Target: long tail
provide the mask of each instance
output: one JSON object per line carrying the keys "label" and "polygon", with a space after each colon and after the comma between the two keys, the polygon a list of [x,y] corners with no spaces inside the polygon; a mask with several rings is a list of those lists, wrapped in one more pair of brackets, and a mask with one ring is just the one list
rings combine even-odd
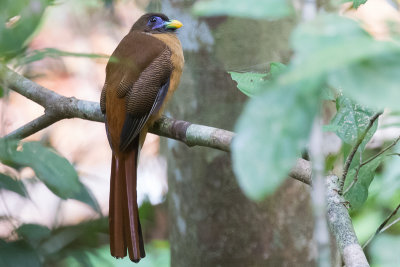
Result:
{"label": "long tail", "polygon": [[141,258],[145,257],[144,245],[139,217],[137,202],[137,194],[136,190],[137,172],[138,141],[135,140],[133,149],[130,152],[119,155],[113,154],[112,160],[109,208],[110,247],[111,253],[115,258],[124,258],[128,249],[130,259],[135,262],[139,262]]}

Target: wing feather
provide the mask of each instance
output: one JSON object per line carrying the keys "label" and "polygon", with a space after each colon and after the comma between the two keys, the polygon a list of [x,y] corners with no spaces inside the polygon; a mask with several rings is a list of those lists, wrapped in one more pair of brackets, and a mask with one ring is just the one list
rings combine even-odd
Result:
{"label": "wing feather", "polygon": [[172,64],[170,60],[171,56],[171,51],[166,47],[163,52],[149,64],[149,66],[142,72],[137,80],[126,94],[126,107],[127,113],[120,137],[120,150],[123,151],[127,150],[132,142],[143,128],[150,116],[150,115],[159,110],[168,90],[169,84],[169,80],[172,70]]}

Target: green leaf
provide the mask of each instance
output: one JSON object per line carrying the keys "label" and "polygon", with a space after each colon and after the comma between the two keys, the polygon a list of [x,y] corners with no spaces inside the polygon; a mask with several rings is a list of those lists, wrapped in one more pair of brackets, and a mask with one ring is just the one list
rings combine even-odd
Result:
{"label": "green leaf", "polygon": [[46,238],[50,237],[51,233],[51,232],[46,226],[34,224],[22,224],[16,231],[18,235],[18,236],[22,238],[34,248],[38,247],[39,243],[46,239]]}
{"label": "green leaf", "polygon": [[0,189],[5,189],[16,193],[24,197],[27,197],[27,192],[25,187],[23,183],[19,180],[14,179],[11,177],[7,175],[0,173]]}
{"label": "green leaf", "polygon": [[[368,197],[368,191],[369,187],[375,176],[375,172],[378,167],[381,163],[385,156],[381,155],[362,167],[361,168],[358,175],[358,179],[349,191],[345,194],[345,198],[350,204],[352,209],[356,210],[360,209]],[[354,179],[356,172],[356,167],[349,171],[346,179],[344,189],[348,188]]]}
{"label": "green leaf", "polygon": [[356,100],[361,104],[382,109],[386,107],[392,108],[394,110],[399,110],[400,108],[398,101],[400,98],[400,92],[398,85],[400,82],[400,76],[398,75],[400,72],[400,46],[394,51],[388,48],[385,52],[378,55],[372,55],[356,62],[352,64],[346,65],[332,73],[330,77],[330,83],[339,88],[343,88],[343,93]]}
{"label": "green leaf", "polygon": [[40,243],[39,251],[45,255],[53,257],[57,262],[68,253],[74,251],[81,251],[88,248],[95,248],[107,242],[102,236],[108,232],[108,219],[103,217],[99,219],[83,222],[76,225],[66,226],[62,226],[51,231],[51,235]]}
{"label": "green leaf", "polygon": [[270,70],[267,76],[268,79],[270,80],[275,79],[288,68],[287,67],[285,64],[278,62],[271,62],[270,65]]}
{"label": "green leaf", "polygon": [[255,200],[259,200],[275,191],[285,179],[296,160],[300,155],[308,141],[312,123],[318,108],[319,97],[318,90],[320,85],[315,82],[305,82],[289,87],[280,87],[276,83],[273,88],[250,100],[246,106],[236,125],[237,136],[233,139],[232,150],[233,166],[240,186],[248,197]]}
{"label": "green leaf", "polygon": [[[364,133],[369,124],[371,118],[376,112],[363,106],[356,103],[350,99],[342,96],[339,96],[336,101],[337,111],[336,115],[332,119],[330,124],[328,127],[336,133],[341,139],[344,142],[351,145],[355,145],[359,139]],[[369,141],[377,130],[378,124],[376,120],[371,128],[368,132],[360,146],[361,150],[363,150],[365,146]]]}
{"label": "green leaf", "polygon": [[38,142],[30,142],[22,143],[22,146],[17,146],[19,145],[18,141],[0,139],[0,159],[3,163],[12,166],[14,162],[20,165],[31,167],[34,171],[37,177],[54,193],[58,196],[64,199],[70,198],[81,191],[81,186],[77,174],[73,166],[68,161],[53,150],[44,146]]}
{"label": "green leaf", "polygon": [[[146,254],[146,258],[142,260],[138,263],[133,266],[141,267],[170,267],[170,249],[168,241],[158,240],[154,240],[145,245]],[[100,248],[91,251],[81,252],[86,254],[89,260],[91,266],[102,267],[107,267],[111,266],[118,267],[128,267],[132,266],[132,262],[126,257],[122,259],[116,259],[110,256],[110,251],[109,244]],[[66,260],[62,262],[62,266],[82,266],[81,259],[74,254],[69,256]]]}
{"label": "green leaf", "polygon": [[8,59],[13,57],[25,50],[28,41],[38,26],[42,17],[46,7],[49,5],[49,1],[45,0],[2,0],[0,12],[0,59]]}
{"label": "green leaf", "polygon": [[337,95],[337,93],[332,88],[328,87],[324,87],[322,91],[322,93],[321,97],[323,100],[332,101],[336,101]]}
{"label": "green leaf", "polygon": [[[356,21],[347,18],[334,15],[320,15],[315,20],[300,24],[294,31],[291,37],[291,43],[292,47],[295,51],[295,55],[291,63],[291,71],[286,73],[281,79],[287,83],[292,84],[305,79],[320,77],[324,77],[333,71],[340,70],[345,66],[355,63],[374,56],[379,56],[383,54],[399,51],[399,47],[393,43],[389,42],[376,41],[364,30],[360,26]],[[339,86],[338,88],[344,88]]]}
{"label": "green leaf", "polygon": [[243,73],[233,72],[229,72],[233,80],[237,82],[238,89],[248,96],[252,97],[266,90],[271,80],[276,79],[282,72],[286,70],[286,65],[278,62],[270,62],[270,71],[267,73],[255,73],[249,72]]}
{"label": "green leaf", "polygon": [[353,3],[353,7],[357,9],[360,5],[364,4],[368,1],[366,0],[354,0]]}
{"label": "green leaf", "polygon": [[72,195],[70,198],[75,199],[87,204],[88,205],[94,209],[97,213],[101,214],[101,209],[99,204],[98,203],[98,202],[94,196],[89,188],[88,188],[83,184],[79,182],[80,189],[79,189],[78,193]]}
{"label": "green leaf", "polygon": [[78,175],[73,167],[67,160],[52,149],[45,147],[38,142],[28,142],[24,143],[19,147],[18,141],[14,140],[8,140],[0,139],[0,161],[10,166],[17,167],[31,167],[34,171],[37,177],[56,195],[63,199],[75,199],[87,204],[93,208],[96,212],[101,213],[101,210],[97,201],[89,189],[84,186],[79,180]]}
{"label": "green leaf", "polygon": [[15,267],[22,267],[20,266],[29,267],[41,267],[42,265],[38,256],[35,251],[26,242],[22,241],[6,242],[0,239],[0,266]]}
{"label": "green leaf", "polygon": [[237,86],[239,90],[245,94],[250,97],[252,97],[256,95],[265,90],[267,85],[270,82],[267,80],[265,80],[266,74],[264,73],[253,73],[249,72],[243,73],[233,72],[229,72],[230,76],[231,74],[232,79],[236,81],[238,85]]}
{"label": "green leaf", "polygon": [[293,8],[290,3],[290,1],[282,0],[249,0],[245,1],[239,0],[210,0],[208,1],[202,1],[198,2],[194,5],[193,10],[194,14],[201,16],[221,16],[223,15],[241,17],[255,19],[275,19],[285,17],[293,14]]}
{"label": "green leaf", "polygon": [[359,104],[381,109],[388,107],[394,110],[399,109],[398,100],[400,96],[400,91],[397,86],[400,82],[400,45],[393,41],[380,41],[376,40],[364,30],[360,26],[356,21],[346,18],[333,15],[321,15],[313,21],[301,24],[297,27],[292,36],[291,41],[295,54],[287,72],[279,77],[281,84],[293,84],[302,80],[318,78],[327,79],[328,85],[342,91],[344,95],[356,100]]}
{"label": "green leaf", "polygon": [[[389,158],[384,166],[382,174],[382,190],[378,197],[378,201],[381,203],[390,203],[391,201],[395,202],[399,202],[400,182],[400,156],[394,155]],[[394,152],[400,153],[399,148],[396,148]]]}

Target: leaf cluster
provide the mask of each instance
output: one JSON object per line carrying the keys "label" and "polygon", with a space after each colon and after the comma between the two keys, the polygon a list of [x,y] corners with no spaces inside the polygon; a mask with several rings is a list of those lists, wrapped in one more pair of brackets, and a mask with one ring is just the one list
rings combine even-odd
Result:
{"label": "leaf cluster", "polygon": [[[359,22],[333,14],[320,13],[313,20],[300,23],[291,34],[290,43],[294,53],[291,60],[287,66],[273,62],[265,73],[230,73],[237,84],[239,90],[251,97],[244,109],[236,125],[237,137],[233,140],[232,155],[235,171],[239,183],[245,194],[255,200],[259,200],[273,193],[285,180],[295,161],[308,147],[311,129],[314,120],[320,113],[325,101],[335,101],[337,112],[328,125],[324,126],[324,130],[335,132],[348,149],[344,155],[344,159],[360,140],[360,145],[348,171],[345,188],[351,186],[345,196],[355,210],[360,208],[367,198],[369,187],[381,162],[388,157],[383,154],[360,167],[360,160],[367,144],[378,128],[378,122],[367,128],[371,118],[381,109],[399,110],[400,89],[398,90],[400,66],[400,47],[395,38],[387,41],[379,41],[364,30]],[[222,1],[200,1],[193,9],[196,14],[204,16],[226,15],[258,19],[272,19],[296,15],[292,12],[280,12],[294,10],[289,1],[258,1],[246,9],[242,7],[241,1],[230,0],[230,4],[222,6]],[[353,7],[357,8],[367,1],[353,1]],[[275,13],[273,8],[279,5]],[[269,10],[264,14],[260,10]],[[353,183],[355,176],[357,181]]]}

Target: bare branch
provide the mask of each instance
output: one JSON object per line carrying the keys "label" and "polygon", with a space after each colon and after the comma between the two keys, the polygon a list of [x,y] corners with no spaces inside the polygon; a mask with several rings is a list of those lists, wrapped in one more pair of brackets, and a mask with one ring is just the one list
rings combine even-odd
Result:
{"label": "bare branch", "polygon": [[[45,109],[45,114],[11,133],[5,138],[24,138],[48,126],[57,121],[67,118],[80,118],[93,121],[103,122],[104,118],[100,110],[99,104],[94,102],[79,100],[73,97],[70,98],[62,96],[43,87],[5,67],[0,65],[0,83],[5,83],[7,80],[7,86],[13,90],[42,105]],[[229,151],[230,143],[234,137],[234,133],[220,129],[200,125],[192,124],[188,122],[161,117],[149,131],[153,133],[180,141],[190,146],[199,145]],[[369,266],[365,258],[355,236],[349,216],[347,211],[341,203],[333,200],[342,198],[337,194],[338,186],[333,189],[329,189],[330,195],[328,193],[328,214],[330,225],[341,249],[347,266],[356,266],[351,263],[357,260],[362,264],[358,266]],[[298,159],[289,176],[307,184],[311,185],[311,166],[310,162],[302,159]],[[355,256],[351,255],[354,251]]]}
{"label": "bare branch", "polygon": [[211,127],[207,126],[199,125],[180,120],[175,120],[167,117],[163,117],[156,121],[150,131],[155,134],[166,137],[181,141],[190,146],[203,146],[217,149],[225,151],[230,152],[230,145],[232,140],[234,136],[233,132]]}
{"label": "bare branch", "polygon": [[372,127],[374,123],[383,112],[378,112],[373,116],[371,117],[368,125],[366,129],[362,135],[358,138],[356,143],[346,160],[345,163],[343,173],[340,182],[340,194],[342,194],[345,181],[352,161],[358,149],[362,142],[365,138],[368,132]]}
{"label": "bare branch", "polygon": [[332,232],[335,237],[346,267],[365,267],[369,266],[367,259],[361,247],[358,242],[348,211],[344,205],[345,201],[343,197],[339,194],[340,184],[339,178],[333,175],[327,177],[327,196],[328,222]]}
{"label": "bare branch", "polygon": [[[80,118],[93,121],[104,122],[104,117],[100,110],[99,103],[87,101],[62,96],[48,89],[43,87],[5,67],[0,65],[0,83],[7,81],[7,85],[13,90],[42,105],[45,107],[45,114],[38,118],[19,128],[6,136],[4,138],[15,138],[22,139],[27,137],[62,119],[69,118]],[[176,120],[166,117],[161,117],[152,127],[149,132],[162,136],[180,141],[190,146],[202,146],[209,147],[225,151],[230,151],[230,144],[234,136],[233,132],[206,126],[194,124],[184,121]],[[289,176],[311,186],[311,167],[310,162],[302,159],[298,159]]]}
{"label": "bare branch", "polygon": [[23,126],[16,130],[10,133],[6,136],[9,139],[21,139],[31,135],[45,128],[58,121],[58,119],[54,117],[45,114],[41,116]]}
{"label": "bare branch", "polygon": [[311,177],[312,169],[310,161],[305,160],[301,158],[297,160],[295,165],[292,169],[288,176],[311,186],[312,182]]}

